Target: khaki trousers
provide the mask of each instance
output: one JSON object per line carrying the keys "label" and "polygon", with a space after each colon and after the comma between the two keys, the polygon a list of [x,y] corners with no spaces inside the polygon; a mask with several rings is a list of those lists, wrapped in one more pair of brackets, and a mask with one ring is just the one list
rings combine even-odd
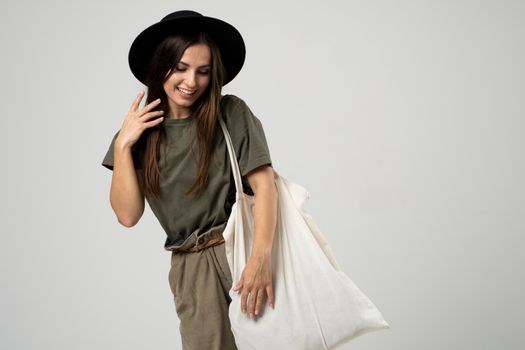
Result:
{"label": "khaki trousers", "polygon": [[171,266],[169,273],[169,284],[174,297],[175,308],[180,321],[180,331],[183,350],[237,350],[231,329],[228,314],[228,310],[230,302],[229,291],[232,287],[232,277],[226,257],[224,242],[204,249],[197,252],[184,252],[197,244],[204,244],[209,240],[221,235],[226,224],[218,225],[204,232],[195,231],[180,245],[172,247]]}

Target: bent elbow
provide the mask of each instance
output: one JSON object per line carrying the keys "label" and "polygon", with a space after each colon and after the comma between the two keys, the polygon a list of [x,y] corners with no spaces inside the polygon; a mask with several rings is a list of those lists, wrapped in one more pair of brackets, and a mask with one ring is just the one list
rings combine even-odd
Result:
{"label": "bent elbow", "polygon": [[119,223],[124,226],[129,228],[134,226],[138,223],[139,219],[140,218],[125,218],[117,217]]}

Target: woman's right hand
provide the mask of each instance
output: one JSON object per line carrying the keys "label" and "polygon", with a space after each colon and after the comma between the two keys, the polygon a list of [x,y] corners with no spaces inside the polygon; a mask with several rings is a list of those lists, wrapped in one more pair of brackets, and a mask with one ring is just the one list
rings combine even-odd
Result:
{"label": "woman's right hand", "polygon": [[163,121],[164,117],[161,117],[154,120],[150,120],[154,117],[162,115],[164,111],[150,111],[160,103],[160,99],[151,102],[140,110],[138,110],[139,105],[145,92],[141,90],[133,102],[129,111],[127,114],[123,124],[115,141],[115,145],[121,147],[131,147],[138,140],[145,129],[158,125]]}

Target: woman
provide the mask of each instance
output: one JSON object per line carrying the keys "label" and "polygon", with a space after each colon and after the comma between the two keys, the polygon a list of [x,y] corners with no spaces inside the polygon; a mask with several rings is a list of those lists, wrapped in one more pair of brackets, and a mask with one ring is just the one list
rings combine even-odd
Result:
{"label": "woman", "polygon": [[[261,123],[242,99],[234,95],[221,95],[221,88],[237,75],[244,63],[245,45],[239,32],[226,22],[191,11],[177,11],[166,16],[159,22],[148,27],[134,41],[128,54],[131,71],[148,89],[145,107],[138,108],[144,94],[140,92],[133,102],[121,128],[114,137],[101,165],[113,170],[110,194],[111,205],[120,223],[128,227],[134,226],[142,216],[145,198],[167,235],[164,249],[172,251],[169,281],[180,323],[181,337],[184,349],[236,349],[228,315],[230,288],[241,294],[241,311],[253,319],[262,313],[265,300],[272,308],[274,301],[270,261],[277,214],[277,193],[269,150]],[[235,200],[235,187],[225,139],[217,119],[219,110],[231,136],[243,179],[245,192],[255,195],[254,220],[254,240],[251,254],[239,281],[233,281],[226,257],[222,234]]]}

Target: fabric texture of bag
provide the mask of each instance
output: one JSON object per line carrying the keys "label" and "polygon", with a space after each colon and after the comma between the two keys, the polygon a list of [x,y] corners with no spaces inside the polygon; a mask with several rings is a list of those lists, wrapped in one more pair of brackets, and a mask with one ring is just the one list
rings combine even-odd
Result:
{"label": "fabric texture of bag", "polygon": [[[274,169],[274,176],[279,198],[276,229],[273,243],[271,259],[275,309],[268,307],[266,299],[261,313],[252,320],[240,311],[241,294],[231,289],[229,293],[232,300],[229,307],[229,317],[236,344],[239,350],[266,349],[309,350],[333,349],[360,335],[373,331],[391,328],[380,312],[372,302],[340,268],[325,238],[303,207],[305,201],[311,196],[305,188],[279,175]],[[219,121],[227,143],[236,189],[236,200],[223,233],[227,260],[231,271],[234,284],[238,282],[250,255],[253,241],[254,224],[252,212],[256,197],[243,193],[240,171],[233,146],[226,126],[219,113]]]}

